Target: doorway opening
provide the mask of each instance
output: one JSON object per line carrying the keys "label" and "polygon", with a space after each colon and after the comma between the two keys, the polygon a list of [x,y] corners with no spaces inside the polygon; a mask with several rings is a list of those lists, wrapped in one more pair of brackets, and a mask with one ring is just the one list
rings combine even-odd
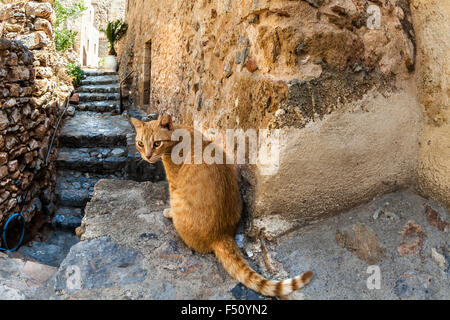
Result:
{"label": "doorway opening", "polygon": [[145,43],[144,55],[143,74],[144,78],[143,97],[143,105],[148,109],[149,109],[151,101],[151,63],[152,47],[152,43],[153,42],[149,41]]}

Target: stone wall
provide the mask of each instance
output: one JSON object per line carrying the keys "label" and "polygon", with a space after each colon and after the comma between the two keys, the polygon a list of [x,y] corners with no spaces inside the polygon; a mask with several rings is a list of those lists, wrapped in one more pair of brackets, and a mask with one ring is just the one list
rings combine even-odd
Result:
{"label": "stone wall", "polygon": [[[45,109],[34,107],[32,94],[35,88],[34,77],[35,73],[33,63],[33,53],[19,42],[0,39],[0,53],[1,57],[0,68],[1,75],[0,84],[1,95],[0,128],[1,133],[0,142],[0,225],[10,215],[19,211],[23,203],[31,203],[29,209],[24,211],[28,222],[35,213],[41,209],[42,205],[39,199],[42,191],[50,187],[51,178],[53,167],[51,166],[47,169],[43,169],[50,138],[48,134],[52,125]],[[25,200],[24,195],[28,190],[28,196]]]}
{"label": "stone wall", "polygon": [[[11,214],[17,212],[25,205],[24,211],[27,221],[31,220],[35,213],[42,211],[50,215],[54,207],[55,167],[55,149],[52,150],[47,168],[45,162],[51,138],[64,103],[73,88],[71,79],[65,72],[65,59],[57,54],[54,46],[52,27],[54,20],[54,13],[51,3],[45,2],[8,1],[11,3],[0,6],[0,31],[1,43],[0,52],[1,56],[0,73],[1,102],[0,115],[0,224]],[[27,198],[23,199],[26,192]]]}
{"label": "stone wall", "polygon": [[[409,1],[325,0],[321,1],[287,0],[242,1],[228,0],[186,2],[172,1],[128,1],[126,21],[131,25],[126,37],[120,44],[120,72],[123,79],[131,70],[136,72],[127,84],[130,93],[130,100],[147,112],[170,113],[179,121],[189,124],[202,124],[204,128],[279,128],[283,130],[278,173],[271,176],[262,176],[258,166],[242,168],[244,196],[254,218],[277,217],[295,225],[313,222],[387,192],[415,184],[423,119],[414,81],[416,65],[416,35],[413,27]],[[150,89],[150,103],[146,105],[145,76],[151,68]],[[377,26],[373,6],[379,10],[381,20]]]}
{"label": "stone wall", "polygon": [[[282,128],[279,171],[274,175],[262,176],[258,166],[242,168],[244,198],[254,218],[275,220],[270,225],[280,225],[282,229],[316,221],[384,193],[415,184],[423,117],[415,90],[414,75],[416,64],[416,40],[408,1],[325,0],[321,1],[287,0],[242,1],[232,0],[201,1],[191,2],[173,0],[169,1],[128,1],[126,18],[130,28],[120,47],[120,70],[122,78],[132,70],[136,72],[127,84],[131,101],[147,112],[170,113],[179,121],[189,124],[202,124],[204,128]],[[146,96],[145,77],[151,69],[149,105]],[[372,11],[374,5],[382,17],[379,26]]]}
{"label": "stone wall", "polygon": [[61,104],[72,90],[72,79],[67,75],[65,67],[67,63],[66,58],[58,53],[55,48],[53,40],[53,25],[55,22],[55,16],[52,4],[46,1],[9,1],[12,3],[0,6],[0,36],[10,40],[19,40],[32,51],[34,58],[33,64],[35,68],[36,82],[36,88],[32,98],[38,107],[42,107],[48,104],[52,105]]}

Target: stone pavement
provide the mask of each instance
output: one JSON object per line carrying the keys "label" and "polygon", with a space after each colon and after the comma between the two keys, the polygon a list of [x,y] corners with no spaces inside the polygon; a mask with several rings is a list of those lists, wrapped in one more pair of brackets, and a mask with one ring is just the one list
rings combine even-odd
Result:
{"label": "stone pavement", "polygon": [[[450,221],[448,212],[437,203],[425,199],[410,191],[404,191],[386,195],[367,204],[318,224],[298,230],[277,240],[279,244],[273,246],[274,258],[280,262],[286,271],[292,274],[311,268],[315,273],[316,279],[301,292],[309,299],[450,299],[450,293],[450,247],[449,224],[442,221]],[[368,266],[378,266],[381,276],[380,289],[368,289],[367,282],[373,283],[370,278],[374,271],[368,270]]]}
{"label": "stone pavement", "polygon": [[[297,275],[308,269],[312,269],[316,276],[309,285],[287,298],[292,299],[450,299],[449,214],[438,203],[424,198],[409,190],[388,194],[330,219],[276,237],[270,241],[264,238],[252,239],[240,232],[236,238],[247,260],[256,269],[268,278],[279,279]],[[247,289],[229,277],[212,254],[202,256],[186,247],[175,231],[171,221],[163,217],[162,210],[168,206],[167,182],[138,182],[123,180],[101,180],[96,184],[93,197],[86,207],[83,223],[86,230],[81,242],[74,245],[59,267],[38,291],[31,291],[23,285],[29,279],[17,271],[20,285],[16,286],[10,281],[4,295],[59,299],[263,299],[259,295]],[[375,280],[379,270],[379,290]],[[14,268],[18,270],[24,266],[20,263]]]}
{"label": "stone pavement", "polygon": [[[65,120],[59,140],[57,194],[60,206],[52,222],[52,234],[43,242],[35,241],[23,247],[16,254],[0,254],[0,299],[263,299],[265,298],[239,284],[226,273],[212,254],[202,256],[186,247],[174,229],[171,221],[163,217],[163,210],[169,206],[167,182],[136,182],[145,180],[160,181],[164,176],[161,165],[151,165],[141,161],[134,144],[134,133],[124,114],[119,114],[117,75],[91,72],[78,90],[80,100],[72,117]],[[389,194],[324,221],[298,229],[292,228],[292,223],[280,223],[277,219],[258,222],[261,227],[268,227],[257,237],[249,238],[241,224],[236,239],[250,265],[266,277],[279,280],[297,275],[309,269],[315,273],[315,278],[308,286],[287,298],[292,299],[450,299],[449,213],[437,203],[424,198],[410,190]],[[81,223],[85,231],[81,243],[72,231]],[[128,112],[135,117],[143,117],[136,109]]]}

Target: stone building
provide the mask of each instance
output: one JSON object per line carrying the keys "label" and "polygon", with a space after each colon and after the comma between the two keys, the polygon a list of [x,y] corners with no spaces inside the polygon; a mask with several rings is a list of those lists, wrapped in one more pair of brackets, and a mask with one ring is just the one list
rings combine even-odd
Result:
{"label": "stone building", "polygon": [[[99,59],[99,45],[100,33],[98,29],[95,25],[95,9],[90,0],[84,0],[84,5],[87,9],[80,16],[75,19],[68,19],[65,23],[65,27],[78,33],[77,34],[74,46],[74,50],[77,54],[79,63],[81,66],[94,67],[98,67]],[[79,1],[67,0],[60,0],[61,4],[68,7]]]}
{"label": "stone building", "polygon": [[[106,29],[107,23],[113,21],[120,19],[124,20],[125,14],[126,0],[91,0],[92,5],[95,11],[95,18],[94,24],[98,30],[102,29]],[[109,44],[104,33],[100,33],[99,44],[99,51],[98,56],[102,58],[108,55],[109,48]]]}
{"label": "stone building", "polygon": [[85,0],[85,4],[88,9],[84,13],[81,18],[81,26],[82,30],[80,34],[80,57],[81,65],[84,66],[97,67],[99,60],[99,43],[100,33],[94,24],[95,10],[89,0]]}
{"label": "stone building", "polygon": [[[126,84],[129,100],[147,112],[170,113],[180,122],[221,130],[229,128],[282,128],[279,169],[275,175],[263,176],[257,166],[242,166],[244,197],[256,224],[270,219],[272,227],[285,230],[295,226],[313,222],[359,204],[375,196],[401,188],[416,187],[450,206],[450,166],[448,154],[448,97],[446,93],[449,87],[448,37],[438,39],[438,49],[427,38],[428,30],[441,27],[440,35],[446,34],[445,15],[436,15],[434,27],[425,22],[432,12],[449,10],[448,3],[436,1],[381,0],[275,0],[154,1],[127,0],[126,20],[130,26],[125,38],[120,45],[120,72],[122,79],[131,74]],[[431,61],[440,61],[439,67],[431,66]],[[439,76],[438,72],[446,72],[446,76]]]}
{"label": "stone building", "polygon": [[[125,0],[84,0],[84,6],[88,8],[81,16],[75,19],[70,19],[67,23],[68,28],[78,32],[74,48],[79,57],[80,64],[83,66],[94,67],[98,67],[100,60],[108,55],[109,44],[104,33],[99,31],[106,28],[108,22],[124,18],[125,8]],[[80,0],[61,0],[62,4],[68,7],[76,3]]]}

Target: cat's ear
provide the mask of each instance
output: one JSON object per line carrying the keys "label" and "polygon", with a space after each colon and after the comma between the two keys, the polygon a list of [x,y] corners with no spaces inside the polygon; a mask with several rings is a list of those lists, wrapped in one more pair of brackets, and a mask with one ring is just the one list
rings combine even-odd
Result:
{"label": "cat's ear", "polygon": [[133,125],[136,129],[139,129],[143,127],[144,123],[141,121],[135,118],[131,117],[130,116],[130,120]]}
{"label": "cat's ear", "polygon": [[173,129],[173,124],[171,115],[166,114],[162,116],[160,120],[160,127],[172,131]]}

